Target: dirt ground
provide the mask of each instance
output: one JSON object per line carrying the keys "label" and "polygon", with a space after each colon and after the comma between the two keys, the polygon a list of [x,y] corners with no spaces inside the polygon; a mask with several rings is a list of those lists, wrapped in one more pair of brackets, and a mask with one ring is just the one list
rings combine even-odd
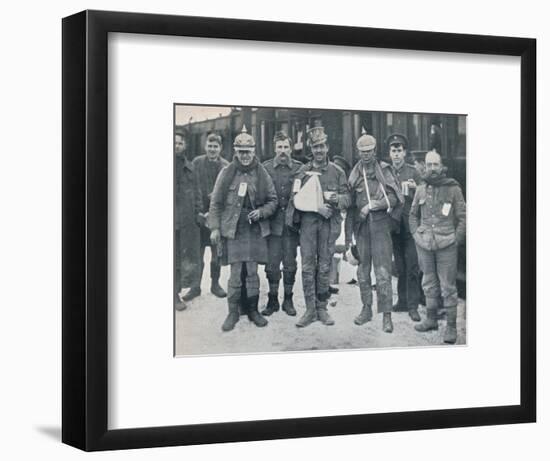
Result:
{"label": "dirt ground", "polygon": [[[305,328],[296,328],[295,323],[305,310],[300,274],[298,270],[295,287],[294,304],[298,314],[295,318],[289,316],[281,310],[267,318],[269,323],[265,328],[259,328],[250,322],[246,316],[242,316],[232,332],[222,332],[221,327],[227,313],[227,299],[219,299],[210,294],[210,283],[209,264],[207,259],[202,283],[202,294],[190,302],[187,310],[175,312],[175,354],[179,356],[186,355],[252,353],[315,350],[439,346],[443,344],[445,320],[439,321],[439,330],[423,333],[414,331],[414,323],[405,311],[391,314],[395,330],[390,334],[382,332],[382,314],[376,314],[376,294],[373,307],[374,315],[372,321],[359,327],[352,322],[361,309],[361,305],[358,285],[348,285],[348,281],[355,277],[355,268],[345,263],[341,263],[339,294],[331,296],[328,310],[336,324],[332,326],[326,326],[316,322]],[[458,306],[457,328],[458,332],[457,345],[466,345],[466,302],[461,299]],[[261,282],[259,310],[262,310],[267,300],[268,285],[262,265],[259,272]],[[224,266],[219,284],[226,289],[229,269]],[[418,310],[423,319],[426,314],[426,309],[421,306]],[[394,303],[397,299],[396,290],[396,280],[394,277]],[[283,295],[281,282],[279,299],[281,304]],[[209,250],[207,249],[205,259],[209,258]]]}

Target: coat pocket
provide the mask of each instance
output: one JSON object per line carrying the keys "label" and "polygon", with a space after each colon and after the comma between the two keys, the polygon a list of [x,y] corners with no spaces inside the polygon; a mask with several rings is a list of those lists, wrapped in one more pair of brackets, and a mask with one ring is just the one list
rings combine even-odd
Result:
{"label": "coat pocket", "polygon": [[427,250],[430,250],[429,238],[426,232],[426,228],[423,226],[419,226],[416,231],[413,235],[413,238],[416,244],[420,247]]}
{"label": "coat pocket", "polygon": [[436,244],[438,249],[443,249],[455,243],[456,243],[456,231],[452,228],[444,228],[440,230],[435,234],[435,238]]}

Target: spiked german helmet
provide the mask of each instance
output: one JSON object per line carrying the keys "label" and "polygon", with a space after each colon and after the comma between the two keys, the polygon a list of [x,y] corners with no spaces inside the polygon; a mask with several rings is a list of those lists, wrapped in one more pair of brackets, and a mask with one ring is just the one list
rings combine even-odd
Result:
{"label": "spiked german helmet", "polygon": [[248,133],[245,125],[244,124],[241,133],[237,135],[235,139],[233,144],[234,148],[251,149],[255,148],[255,141],[253,137]]}
{"label": "spiked german helmet", "polygon": [[371,135],[367,134],[365,129],[363,127],[362,132],[362,134],[357,141],[356,145],[358,150],[360,151],[364,151],[374,149],[376,146],[376,139]]}

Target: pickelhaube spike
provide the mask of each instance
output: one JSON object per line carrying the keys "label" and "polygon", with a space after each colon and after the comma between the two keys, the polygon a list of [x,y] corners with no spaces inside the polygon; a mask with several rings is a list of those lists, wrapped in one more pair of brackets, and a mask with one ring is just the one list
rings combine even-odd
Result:
{"label": "pickelhaube spike", "polygon": [[242,127],[241,133],[236,136],[233,146],[237,148],[245,148],[250,149],[255,147],[255,141],[253,137],[247,132],[246,125],[243,124],[243,129]]}
{"label": "pickelhaube spike", "polygon": [[364,126],[362,126],[361,134],[364,135],[368,134],[367,133],[366,128],[365,130]]}

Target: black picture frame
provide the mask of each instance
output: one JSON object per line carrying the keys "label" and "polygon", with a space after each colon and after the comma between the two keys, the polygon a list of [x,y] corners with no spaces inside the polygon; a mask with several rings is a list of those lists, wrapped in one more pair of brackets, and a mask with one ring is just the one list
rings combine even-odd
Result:
{"label": "black picture frame", "polygon": [[[62,19],[62,70],[63,220],[62,405],[62,442],[88,451],[320,436],[535,422],[536,418],[536,39],[289,23],[198,17],[95,11],[84,11]],[[107,181],[108,73],[107,46],[109,32],[216,38],[413,50],[521,56],[521,342],[521,396],[520,405],[287,419],[109,430],[107,425],[108,403],[108,195]]]}

